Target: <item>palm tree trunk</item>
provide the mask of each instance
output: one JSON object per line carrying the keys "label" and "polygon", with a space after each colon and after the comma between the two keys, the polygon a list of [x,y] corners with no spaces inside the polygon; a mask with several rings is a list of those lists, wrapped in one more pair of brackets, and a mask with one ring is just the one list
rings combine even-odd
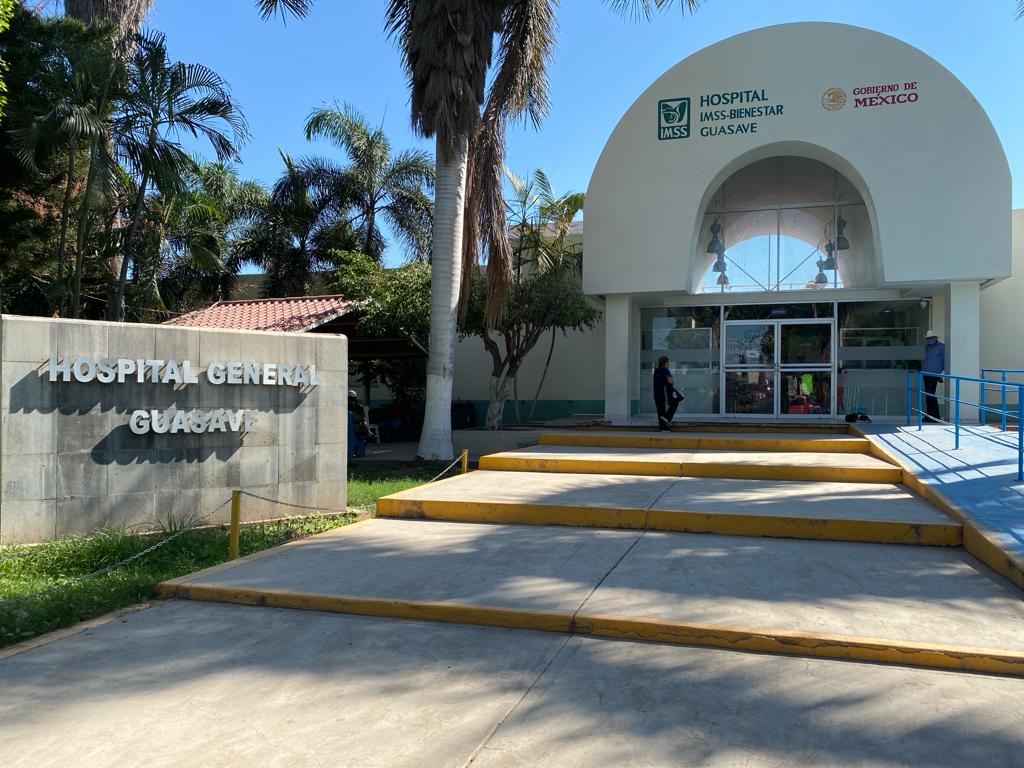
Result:
{"label": "palm tree trunk", "polygon": [[[65,193],[62,205],[57,261],[57,283],[63,282],[66,256],[67,233],[70,215],[70,207],[74,177],[75,141],[70,141],[68,147],[69,154]],[[63,294],[58,303],[63,305]]]}
{"label": "palm tree trunk", "polygon": [[529,424],[533,422],[535,409],[549,368],[552,357],[556,339],[556,329],[552,328],[551,333],[551,341],[547,358],[531,407],[528,419]]}
{"label": "palm tree trunk", "polygon": [[463,231],[468,153],[468,136],[462,135],[456,139],[454,148],[450,149],[439,138],[436,143],[436,172],[431,289],[431,308],[424,422],[418,450],[420,458],[450,460],[453,456],[451,428],[451,408],[457,316],[462,267]]}
{"label": "palm tree trunk", "polygon": [[364,254],[373,258],[381,259],[382,254],[374,255],[371,251],[373,240],[373,234],[375,223],[375,204],[371,201],[369,209],[367,213],[366,224],[367,229],[364,248]]}
{"label": "palm tree trunk", "polygon": [[108,308],[108,320],[123,321],[125,316],[124,307],[125,292],[129,265],[131,258],[131,252],[145,201],[146,190],[148,183],[148,172],[144,172],[140,180],[139,189],[133,212],[131,225],[123,246],[118,281],[114,300]]}
{"label": "palm tree trunk", "polygon": [[87,180],[82,202],[79,209],[76,242],[76,252],[72,291],[72,307],[71,314],[72,318],[79,318],[81,309],[80,298],[85,245],[91,202],[92,190],[95,182],[97,161],[98,143],[94,140],[90,149],[90,160]]}

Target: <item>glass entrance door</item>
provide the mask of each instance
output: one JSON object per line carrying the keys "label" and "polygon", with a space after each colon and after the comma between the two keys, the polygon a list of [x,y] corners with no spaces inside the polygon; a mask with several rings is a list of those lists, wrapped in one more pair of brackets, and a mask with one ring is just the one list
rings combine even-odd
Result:
{"label": "glass entrance door", "polygon": [[834,320],[783,320],[727,321],[725,325],[722,368],[723,415],[747,417],[797,419],[831,417],[835,414],[834,391]]}

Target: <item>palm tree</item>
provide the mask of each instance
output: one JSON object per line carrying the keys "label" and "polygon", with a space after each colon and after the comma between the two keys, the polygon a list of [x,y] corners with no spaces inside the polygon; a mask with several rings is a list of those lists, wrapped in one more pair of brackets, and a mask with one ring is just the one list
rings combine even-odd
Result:
{"label": "palm tree", "polygon": [[151,183],[165,195],[184,188],[188,173],[196,166],[190,155],[172,137],[181,132],[207,138],[220,161],[237,158],[236,143],[246,137],[245,123],[224,82],[216,73],[201,65],[169,62],[164,36],[158,33],[140,37],[129,67],[128,87],[116,120],[115,137],[118,151],[129,169],[138,180],[131,217],[121,250],[120,268],[114,298],[109,308],[109,320],[124,319],[124,296],[137,233],[143,215],[146,198]]}
{"label": "palm tree", "polygon": [[[80,175],[83,163],[82,149],[89,147],[89,161],[86,165],[88,194],[80,197],[80,211],[95,202],[95,183],[98,176],[105,180],[112,171],[108,161],[105,173],[99,175],[92,160],[98,155],[109,161],[109,154],[94,152],[94,147],[108,145],[109,136],[109,96],[120,73],[112,54],[108,36],[105,32],[86,28],[77,21],[53,21],[45,27],[47,51],[40,51],[44,64],[38,77],[37,91],[52,98],[46,107],[13,126],[10,132],[14,151],[23,167],[36,174],[41,166],[59,157],[66,166],[56,253],[56,275],[50,291],[58,308],[62,308],[67,291],[65,276],[69,229],[76,190],[80,190]],[[79,274],[81,259],[76,259],[75,275]]]}
{"label": "palm tree", "polygon": [[234,167],[223,163],[203,163],[190,172],[185,189],[166,196],[158,193],[147,199],[145,227],[139,238],[138,254],[132,280],[138,295],[132,305],[142,310],[180,312],[193,308],[196,304],[230,298],[233,282],[242,265],[237,246],[241,237],[267,203],[268,193],[255,181],[242,181]]}
{"label": "palm tree", "polygon": [[390,143],[381,128],[371,129],[363,116],[353,106],[336,106],[316,109],[308,117],[305,129],[307,139],[326,138],[344,150],[351,161],[348,166],[340,168],[327,161],[308,161],[307,168],[314,180],[335,190],[337,195],[353,208],[347,222],[360,235],[362,252],[378,260],[382,257],[385,242],[378,225],[383,220],[403,240],[408,251],[417,259],[427,258],[430,251],[430,230],[432,203],[429,193],[433,191],[434,175],[433,161],[425,152],[411,150],[392,155]]}
{"label": "palm tree", "polygon": [[272,189],[266,204],[257,214],[251,224],[238,240],[235,253],[241,262],[257,265],[265,271],[265,279],[262,291],[264,297],[306,295],[313,273],[334,264],[333,250],[350,251],[361,248],[359,236],[342,214],[347,210],[344,199],[340,199],[333,188],[319,184],[309,168],[294,161],[288,154],[280,152],[286,169]]}
{"label": "palm tree", "polygon": [[125,62],[132,56],[136,42],[136,36],[145,17],[155,0],[64,0],[65,14],[89,25],[97,25],[106,24],[113,25],[113,40],[118,56]]}
{"label": "palm tree", "polygon": [[[566,243],[573,222],[583,209],[585,194],[569,192],[556,197],[546,173],[538,168],[530,179],[521,179],[506,168],[506,176],[513,195],[505,200],[508,231],[512,233],[513,263],[516,281],[520,279],[524,268],[532,272],[543,272],[558,275],[569,281],[579,282],[582,255],[577,246]],[[526,421],[531,422],[550,366],[559,328],[552,327],[547,358]],[[513,395],[516,403],[518,421],[518,393]],[[517,387],[517,380],[513,378],[513,387]]]}

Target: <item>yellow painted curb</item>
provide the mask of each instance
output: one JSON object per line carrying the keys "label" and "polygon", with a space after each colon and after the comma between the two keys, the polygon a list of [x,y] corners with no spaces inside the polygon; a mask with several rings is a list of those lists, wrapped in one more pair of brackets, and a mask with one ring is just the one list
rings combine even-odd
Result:
{"label": "yellow painted curb", "polygon": [[378,516],[384,518],[522,525],[557,525],[561,526],[643,530],[756,537],[956,547],[961,545],[961,527],[955,523],[919,523],[854,519],[813,518],[799,516],[778,516],[668,510],[456,500],[417,500],[398,496],[378,499]]}
{"label": "yellow painted curb", "polygon": [[496,454],[481,457],[479,461],[480,470],[525,471],[585,474],[614,474],[681,477],[681,462],[660,460],[638,461],[622,460],[588,459],[536,458]]}
{"label": "yellow painted curb", "polygon": [[[1024,559],[1004,549],[999,540],[980,527],[970,514],[936,488],[917,477],[913,472],[913,468],[901,460],[898,454],[891,454],[882,446],[871,440],[872,455],[884,459],[902,467],[904,472],[904,485],[913,492],[948,514],[962,525],[963,532],[962,536],[964,549],[996,572],[1009,580],[1019,588],[1024,589]],[[868,436],[855,426],[858,434]]]}
{"label": "yellow painted curb", "polygon": [[666,433],[645,435],[639,434],[578,434],[557,432],[540,434],[539,441],[541,445],[667,449],[780,452],[800,452],[866,454],[870,449],[870,441],[863,438],[799,439],[717,436],[692,437],[685,434]]}
{"label": "yellow painted curb", "polygon": [[545,472],[584,474],[616,474],[642,476],[695,477],[748,479],[899,484],[904,475],[899,466],[871,467],[815,466],[764,464],[743,464],[725,461],[719,462],[698,462],[683,460],[652,459],[644,461],[592,458],[543,458],[502,454],[482,456],[479,462],[480,470]]}
{"label": "yellow painted curb", "polygon": [[898,466],[877,467],[809,466],[797,465],[755,464],[742,464],[727,462],[697,462],[683,461],[682,466],[682,476],[699,477],[774,480],[892,484],[901,483],[903,474]]}
{"label": "yellow painted curb", "polygon": [[709,647],[764,653],[862,661],[908,666],[1024,677],[1024,653],[1002,650],[768,629],[757,629],[600,615],[580,615],[444,602],[400,600],[368,597],[197,585],[171,585],[164,583],[157,588],[158,598],[175,598],[258,606],[545,631],[680,645]]}

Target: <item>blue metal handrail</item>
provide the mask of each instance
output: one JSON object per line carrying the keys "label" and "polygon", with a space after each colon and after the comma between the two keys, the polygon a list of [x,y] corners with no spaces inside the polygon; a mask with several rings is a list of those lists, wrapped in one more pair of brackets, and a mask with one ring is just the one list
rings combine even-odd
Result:
{"label": "blue metal handrail", "polygon": [[[1000,400],[1001,408],[1003,412],[1001,416],[1001,429],[1006,432],[1007,426],[1007,405],[1006,396],[1008,383],[1012,385],[1015,382],[1008,382],[1007,376],[1024,374],[1024,370],[1018,369],[981,369],[981,378],[988,380],[987,374],[996,374],[1000,376],[999,381],[994,383],[1000,387]],[[986,397],[987,385],[982,385],[982,404],[986,403]],[[986,425],[986,412],[982,411],[981,421],[982,425]]]}
{"label": "blue metal handrail", "polygon": [[[913,413],[917,413],[917,427],[922,430],[925,416],[924,401],[925,396],[953,404],[953,422],[938,420],[945,424],[955,426],[955,450],[960,448],[961,414],[961,405],[978,408],[980,413],[979,424],[985,425],[986,414],[990,412],[1000,415],[1002,430],[1007,431],[1007,418],[1017,419],[1018,466],[1017,481],[1024,481],[1024,383],[1007,381],[1005,375],[1024,372],[1008,369],[983,369],[979,378],[921,371],[907,371],[907,426],[911,426]],[[924,380],[926,376],[954,383],[954,396],[934,394],[924,395]],[[961,398],[961,386],[963,382],[981,384],[981,403],[966,401]],[[998,385],[1002,390],[1000,408],[988,407],[985,392],[992,383]],[[1011,387],[1017,389],[1017,403],[1015,412],[1010,412],[1006,402],[1006,390]],[[1001,373],[1001,379],[997,382],[985,378],[985,373]],[[912,397],[916,390],[917,408],[912,407]]]}

